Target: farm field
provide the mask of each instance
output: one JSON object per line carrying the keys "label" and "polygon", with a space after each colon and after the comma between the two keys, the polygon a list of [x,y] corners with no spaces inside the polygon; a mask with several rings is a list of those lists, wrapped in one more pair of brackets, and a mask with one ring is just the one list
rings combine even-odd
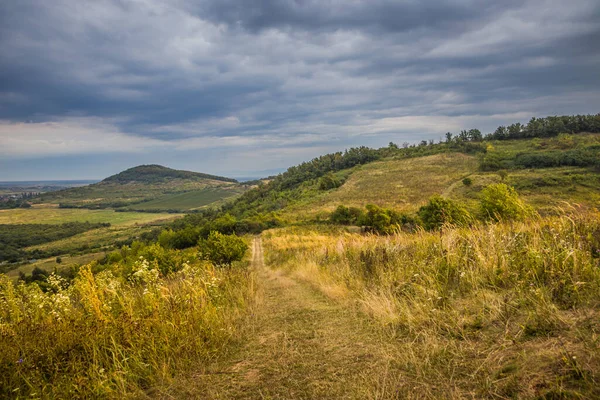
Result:
{"label": "farm field", "polygon": [[113,209],[98,210],[78,209],[64,209],[52,204],[40,204],[27,209],[20,209],[0,210],[0,224],[30,224],[34,223],[47,224],[58,224],[70,222],[99,222],[110,223],[115,226],[127,226],[151,223],[156,221],[177,218],[178,214],[160,213],[115,212]]}
{"label": "farm field", "polygon": [[240,188],[231,186],[233,187],[214,187],[181,193],[168,195],[160,197],[154,200],[136,204],[122,208],[126,209],[143,211],[164,210],[175,210],[186,211],[201,208],[209,205],[216,206],[224,200],[233,198],[243,192]]}
{"label": "farm field", "polygon": [[78,266],[88,264],[103,257],[107,253],[103,252],[98,252],[96,253],[91,253],[80,255],[64,255],[60,257],[62,261],[59,265],[56,261],[56,257],[52,257],[25,264],[8,272],[5,274],[13,280],[15,280],[19,278],[20,273],[27,274],[31,274],[36,267],[48,272],[59,271]]}

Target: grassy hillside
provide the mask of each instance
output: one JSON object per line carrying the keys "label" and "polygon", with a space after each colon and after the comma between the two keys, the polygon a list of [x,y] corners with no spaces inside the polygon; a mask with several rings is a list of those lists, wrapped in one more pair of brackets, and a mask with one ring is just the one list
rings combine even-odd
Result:
{"label": "grassy hillside", "polygon": [[172,210],[179,211],[189,211],[201,208],[209,205],[215,207],[221,205],[223,201],[234,198],[244,192],[244,187],[237,185],[226,186],[208,187],[203,189],[180,193],[165,195],[152,200],[120,208],[120,210],[151,211],[168,211]]}
{"label": "grassy hillside", "polygon": [[[245,190],[246,186],[238,184],[235,180],[223,177],[187,171],[175,170],[157,165],[144,165],[132,168],[107,178],[100,182],[91,185],[42,194],[33,201],[37,203],[48,203],[59,204],[65,208],[85,208],[94,209],[126,207],[160,199],[165,207],[161,208],[151,206],[147,207],[142,206],[133,208],[141,210],[172,210],[183,211],[207,205],[206,199],[211,196],[198,196],[198,203],[194,203],[193,199],[194,195],[190,195],[187,202],[182,203],[180,198],[174,198],[172,202],[167,198],[187,192],[199,191],[207,189],[220,189],[223,196],[217,199],[233,196]],[[225,189],[236,188],[230,191]]]}
{"label": "grassy hillside", "polygon": [[[590,208],[600,207],[600,170],[592,166],[563,166],[536,168],[525,168],[517,162],[527,157],[542,157],[550,151],[593,152],[599,157],[600,134],[585,134],[580,136],[568,135],[543,139],[483,142],[487,151],[476,154],[453,153],[445,151],[437,154],[418,157],[404,157],[392,155],[377,161],[336,172],[339,179],[345,181],[340,187],[328,190],[319,190],[319,180],[313,179],[304,182],[294,190],[283,191],[272,188],[267,200],[276,196],[282,205],[279,212],[285,220],[295,221],[323,219],[339,205],[363,207],[367,204],[374,204],[384,207],[389,207],[401,212],[415,213],[433,194],[441,195],[457,200],[473,211],[476,207],[480,192],[486,186],[493,183],[504,182],[516,188],[525,200],[543,214],[557,213],[557,207],[567,207],[566,202]],[[484,164],[492,157],[501,160],[501,168],[492,170]],[[465,177],[472,181],[468,186],[462,182]]]}

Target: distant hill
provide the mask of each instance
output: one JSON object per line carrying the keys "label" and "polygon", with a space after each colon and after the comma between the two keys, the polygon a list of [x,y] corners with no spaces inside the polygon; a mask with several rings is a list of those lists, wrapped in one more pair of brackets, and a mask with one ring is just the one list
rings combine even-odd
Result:
{"label": "distant hill", "polygon": [[104,179],[101,183],[116,183],[123,184],[136,182],[150,184],[161,183],[171,179],[196,180],[210,180],[234,183],[237,183],[237,180],[229,178],[201,173],[182,170],[177,170],[159,165],[153,164],[151,165],[142,165],[131,168]]}
{"label": "distant hill", "polygon": [[64,208],[76,208],[99,209],[109,208],[153,212],[169,211],[174,212],[182,212],[213,205],[213,203],[221,204],[228,199],[244,192],[248,185],[239,184],[235,179],[195,172],[173,169],[159,165],[140,165],[111,176],[95,184],[48,193],[44,193],[33,201],[37,203],[57,203]]}

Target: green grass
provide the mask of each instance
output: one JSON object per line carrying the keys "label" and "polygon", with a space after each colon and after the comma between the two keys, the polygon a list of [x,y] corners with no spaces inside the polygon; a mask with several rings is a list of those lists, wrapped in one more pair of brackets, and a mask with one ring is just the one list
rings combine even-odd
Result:
{"label": "green grass", "polygon": [[29,224],[33,223],[48,224],[59,224],[67,222],[107,222],[115,226],[127,226],[151,223],[158,220],[172,219],[179,216],[175,214],[161,213],[116,212],[112,210],[63,209],[52,205],[37,205],[28,209],[22,209],[0,210],[0,224]]}
{"label": "green grass", "polygon": [[186,192],[212,188],[219,188],[224,190],[231,188],[241,191],[245,190],[245,186],[228,182],[205,180],[172,179],[162,182],[153,183],[135,182],[124,183],[112,182],[101,182],[96,184],[59,191],[45,193],[33,201],[37,203],[46,203],[61,204],[76,207],[86,207],[115,208],[133,205],[143,206],[143,202],[155,200],[165,196],[181,194]]}
{"label": "green grass", "polygon": [[204,189],[181,193],[166,195],[150,201],[128,206],[123,209],[127,209],[143,211],[164,210],[177,210],[186,211],[201,208],[210,205],[214,205],[223,201],[241,194],[242,190],[237,187],[213,187]]}

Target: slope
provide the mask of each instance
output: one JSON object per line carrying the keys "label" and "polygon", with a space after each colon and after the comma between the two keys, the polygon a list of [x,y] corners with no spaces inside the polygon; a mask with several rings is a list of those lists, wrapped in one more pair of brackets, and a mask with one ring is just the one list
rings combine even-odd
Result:
{"label": "slope", "polygon": [[[182,204],[181,199],[174,199],[173,204],[169,204],[169,197],[183,193],[218,188],[228,190],[222,190],[216,200],[233,196],[244,190],[244,186],[238,185],[237,181],[228,178],[189,171],[176,170],[158,165],[141,165],[111,176],[96,184],[43,194],[36,199],[36,203],[59,203],[64,208],[118,208],[152,201],[161,198],[160,207],[145,207],[154,212],[163,210],[184,211],[212,203],[211,196],[188,196],[193,199]],[[203,197],[197,201],[193,201],[194,197]]]}

